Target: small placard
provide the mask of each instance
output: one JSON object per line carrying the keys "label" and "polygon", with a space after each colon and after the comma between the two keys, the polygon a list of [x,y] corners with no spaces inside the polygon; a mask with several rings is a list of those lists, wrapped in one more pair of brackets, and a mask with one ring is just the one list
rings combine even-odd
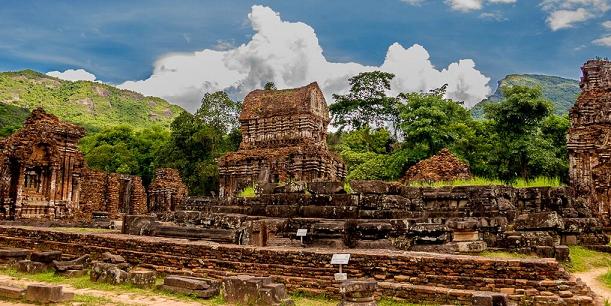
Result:
{"label": "small placard", "polygon": [[335,273],[334,276],[336,281],[343,281],[347,280],[347,273]]}
{"label": "small placard", "polygon": [[350,258],[350,254],[333,254],[331,261],[331,264],[336,265],[344,265],[348,264]]}
{"label": "small placard", "polygon": [[307,234],[307,229],[298,229],[297,232],[297,237],[305,237]]}

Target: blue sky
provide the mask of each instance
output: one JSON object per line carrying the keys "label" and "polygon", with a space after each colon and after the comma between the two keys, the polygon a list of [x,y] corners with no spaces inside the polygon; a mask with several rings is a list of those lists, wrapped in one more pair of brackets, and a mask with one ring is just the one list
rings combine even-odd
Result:
{"label": "blue sky", "polygon": [[[608,56],[611,52],[611,21],[610,10],[611,0],[397,0],[361,1],[356,0],[250,1],[57,1],[0,0],[0,71],[17,70],[29,68],[43,72],[82,68],[94,75],[97,80],[116,84],[150,78],[154,71],[156,62],[173,54],[184,54],[205,50],[227,51],[250,42],[257,31],[249,14],[255,4],[264,6],[279,14],[282,21],[293,23],[301,22],[312,28],[325,60],[331,63],[357,63],[365,67],[379,67],[384,63],[389,47],[395,42],[407,49],[414,44],[422,46],[430,56],[430,61],[438,71],[463,59],[473,59],[475,69],[490,80],[489,85],[493,91],[497,80],[510,73],[540,73],[578,79],[580,65],[587,59],[596,56]],[[124,86],[148,94],[157,94],[188,107],[194,97],[184,96],[175,88],[165,93],[129,85]],[[210,85],[210,80],[203,78],[204,88],[224,89],[229,87],[248,89],[242,76],[235,80],[228,76],[224,84]],[[272,72],[267,77],[287,86],[312,80],[278,79],[281,72]],[[342,90],[343,86],[328,85],[328,90]],[[397,70],[410,70],[411,66],[407,65]]]}

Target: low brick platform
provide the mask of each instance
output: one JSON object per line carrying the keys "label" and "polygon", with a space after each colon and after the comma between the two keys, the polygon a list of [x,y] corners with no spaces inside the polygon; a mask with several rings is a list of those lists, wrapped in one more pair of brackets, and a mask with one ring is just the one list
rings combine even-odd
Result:
{"label": "low brick platform", "polygon": [[[175,273],[187,273],[219,279],[223,277],[244,274],[259,276],[271,276],[275,281],[284,283],[290,291],[300,290],[337,296],[339,284],[332,278],[338,268],[329,264],[334,250],[323,249],[279,248],[230,245],[201,241],[192,242],[182,239],[95,233],[65,233],[46,228],[0,226],[0,247],[18,247],[46,250],[56,250],[76,256],[92,253],[110,252],[121,255],[130,262],[162,272]],[[351,279],[371,278],[379,282],[378,293],[415,302],[439,302],[441,294],[444,302],[469,305],[469,297],[481,292],[501,292],[507,294],[510,299],[526,305],[544,301],[552,303],[570,305],[591,305],[590,290],[582,283],[572,278],[554,259],[494,259],[472,256],[439,254],[415,252],[350,249],[341,251],[351,253],[350,264],[343,268]]]}

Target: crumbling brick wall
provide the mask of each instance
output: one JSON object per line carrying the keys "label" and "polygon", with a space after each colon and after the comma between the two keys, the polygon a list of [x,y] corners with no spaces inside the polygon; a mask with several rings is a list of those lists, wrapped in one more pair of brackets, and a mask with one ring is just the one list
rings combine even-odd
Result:
{"label": "crumbling brick wall", "polygon": [[[167,239],[109,234],[82,234],[27,228],[0,226],[0,246],[58,250],[77,256],[93,253],[101,253],[110,250],[125,257],[128,261],[157,269],[166,273],[181,272],[187,267],[197,275],[206,275],[213,278],[222,278],[228,275],[248,274],[260,276],[270,276],[285,283],[289,290],[309,290],[313,292],[337,295],[338,291],[332,275],[337,272],[337,266],[329,264],[334,251],[329,250],[294,248],[269,248],[211,243],[203,241],[195,243],[177,239]],[[413,302],[435,302],[439,304],[453,304],[470,305],[471,301],[460,298],[480,291],[497,292],[513,291],[518,299],[537,296],[537,302],[560,303],[572,301],[558,297],[564,291],[562,296],[579,296],[591,294],[586,287],[572,278],[557,261],[540,259],[505,259],[412,252],[362,250],[351,250],[350,263],[343,268],[350,278],[360,278],[375,279],[380,282],[379,292],[405,298]],[[592,305],[591,299],[580,299],[583,305]],[[535,305],[534,300],[520,305]]]}
{"label": "crumbling brick wall", "polygon": [[147,212],[146,193],[140,177],[114,173],[108,173],[92,170],[87,170],[83,177],[83,182],[80,194],[81,197],[80,204],[81,217],[90,218],[92,212],[106,212],[112,218],[116,218],[121,214],[142,214]]}
{"label": "crumbling brick wall", "polygon": [[582,91],[570,113],[571,126],[568,139],[567,147],[569,154],[569,173],[571,184],[575,189],[576,196],[584,200],[589,206],[595,215],[607,226],[611,225],[611,62],[607,60],[590,60],[583,65],[582,70],[583,74],[580,85]]}
{"label": "crumbling brick wall", "polygon": [[160,168],[155,171],[155,176],[151,184],[148,189],[149,205],[151,211],[160,212],[173,211],[183,203],[188,194],[188,188],[183,182],[177,169],[169,168]]}

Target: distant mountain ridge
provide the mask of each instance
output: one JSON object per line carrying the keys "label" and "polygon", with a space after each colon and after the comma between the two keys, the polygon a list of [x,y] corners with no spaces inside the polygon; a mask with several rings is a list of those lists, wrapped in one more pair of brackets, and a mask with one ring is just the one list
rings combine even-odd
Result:
{"label": "distant mountain ridge", "polygon": [[184,111],[180,106],[174,105],[163,99],[155,97],[147,97],[132,91],[119,89],[110,85],[96,82],[84,81],[69,81],[63,80],[30,70],[25,70],[14,72],[0,72],[0,134],[4,136],[20,126],[33,108],[40,107],[62,119],[75,123],[84,127],[89,131],[95,131],[118,125],[126,125],[136,129],[158,126],[168,128],[174,118]]}
{"label": "distant mountain ridge", "polygon": [[498,86],[493,95],[473,106],[470,111],[475,118],[483,118],[484,114],[484,105],[500,101],[503,97],[501,91],[502,86],[516,86],[516,85],[533,87],[540,86],[545,97],[553,102],[554,108],[554,113],[561,115],[566,115],[575,102],[580,92],[579,84],[579,80],[570,79],[554,76],[531,74],[510,74],[498,82]]}

